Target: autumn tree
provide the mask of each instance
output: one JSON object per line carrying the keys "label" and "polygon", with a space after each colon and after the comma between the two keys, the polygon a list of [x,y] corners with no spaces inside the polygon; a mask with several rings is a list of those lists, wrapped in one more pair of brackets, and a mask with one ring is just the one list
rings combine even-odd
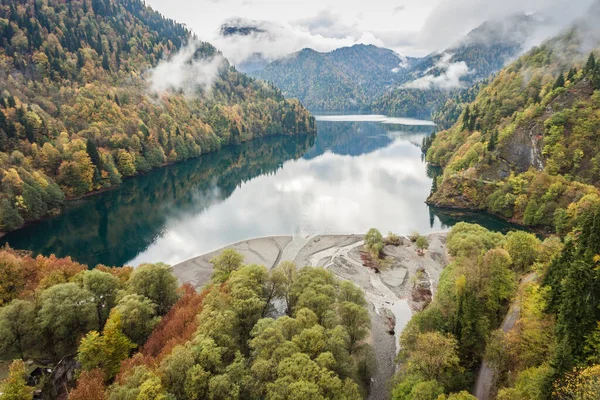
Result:
{"label": "autumn tree", "polygon": [[104,374],[102,370],[98,369],[95,369],[90,371],[82,371],[77,381],[77,386],[69,392],[68,399],[71,400],[106,400],[105,393],[106,387],[104,381]]}
{"label": "autumn tree", "polygon": [[4,381],[0,382],[0,399],[5,400],[32,400],[34,388],[27,386],[25,365],[23,361],[19,360],[17,361],[13,361],[10,367],[9,375]]}
{"label": "autumn tree", "polygon": [[89,332],[81,341],[78,351],[77,358],[84,370],[89,371],[98,369],[102,370],[106,381],[111,380],[119,371],[122,361],[128,357],[130,351],[136,346],[123,334],[122,329],[121,317],[118,311],[114,311],[107,323],[101,335],[96,331]]}

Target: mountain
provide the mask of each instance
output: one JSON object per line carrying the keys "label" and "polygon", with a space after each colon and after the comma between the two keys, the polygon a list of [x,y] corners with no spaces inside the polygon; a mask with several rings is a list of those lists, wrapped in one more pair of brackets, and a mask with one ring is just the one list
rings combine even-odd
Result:
{"label": "mountain", "polygon": [[0,197],[0,230],[7,231],[60,211],[65,198],[72,198],[117,186],[123,177],[132,176],[166,164],[179,161],[260,136],[314,131],[314,118],[296,101],[287,101],[278,89],[236,71],[212,45],[198,41],[184,26],[163,17],[139,0],[50,0],[46,1],[18,0],[0,4],[0,178],[3,182]]}
{"label": "mountain", "polygon": [[[370,45],[358,45],[338,49],[328,53],[322,53],[306,49],[269,63],[261,70],[264,59],[255,54],[248,66],[243,62],[240,67],[256,77],[272,82],[288,96],[297,98],[309,108],[323,110],[362,110],[402,116],[428,117],[448,100],[457,96],[463,98],[468,95],[463,91],[496,72],[528,47],[528,43],[538,30],[546,26],[546,22],[534,15],[514,15],[500,20],[487,21],[467,34],[461,41],[441,52],[436,52],[422,58],[403,57],[390,50]],[[252,34],[256,28],[253,24],[246,33],[244,26],[238,24],[235,31],[237,35]]]}
{"label": "mountain", "polygon": [[500,20],[487,21],[467,34],[460,42],[442,52],[431,54],[416,62],[406,74],[401,85],[387,92],[372,103],[371,110],[389,115],[409,116],[427,118],[447,101],[455,97],[468,97],[468,91],[471,86],[501,69],[505,64],[527,49],[530,37],[544,25],[544,21],[533,15],[514,15]]}
{"label": "mountain", "polygon": [[322,53],[309,49],[304,49],[285,58],[271,62],[263,70],[251,72],[253,76],[272,82],[287,96],[298,98],[307,108],[325,110],[357,109],[364,106],[378,96],[384,93],[386,89],[399,80],[415,59],[405,59],[392,51],[371,45],[356,45],[342,48],[326,53]]}
{"label": "mountain", "polygon": [[465,108],[456,124],[449,129],[438,134],[427,152],[427,160],[444,168],[444,176],[438,179],[437,188],[429,200],[433,205],[463,207],[487,210],[503,217],[525,225],[559,232],[568,232],[571,219],[576,221],[599,196],[600,178],[600,145],[596,133],[600,127],[600,104],[598,100],[600,85],[600,64],[594,60],[599,54],[600,36],[596,27],[600,14],[600,3],[587,16],[570,29],[530,51],[499,72],[495,78],[480,90],[475,100]]}

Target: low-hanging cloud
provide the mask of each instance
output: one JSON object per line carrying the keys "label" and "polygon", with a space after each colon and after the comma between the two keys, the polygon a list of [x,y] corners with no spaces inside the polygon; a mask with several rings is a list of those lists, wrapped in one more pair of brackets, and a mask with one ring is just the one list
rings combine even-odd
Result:
{"label": "low-hanging cloud", "polygon": [[341,15],[335,13],[330,10],[324,10],[312,17],[294,21],[294,25],[304,28],[313,35],[319,35],[326,38],[344,39],[350,37],[355,38],[361,36],[361,32],[356,23],[352,24],[347,24],[342,21]]}
{"label": "low-hanging cloud", "polygon": [[168,59],[161,60],[155,68],[149,71],[148,79],[150,92],[159,93],[170,91],[182,92],[187,96],[193,97],[200,93],[207,94],[210,92],[222,69],[227,67],[227,61],[222,55],[218,53],[212,57],[199,59],[195,57],[197,49],[201,46],[201,43],[192,41]]}
{"label": "low-hanging cloud", "polygon": [[557,33],[575,19],[586,12],[593,0],[506,0],[500,1],[462,0],[442,1],[427,17],[418,39],[420,46],[440,49],[449,47],[456,42],[466,33],[465,29],[472,29],[486,21],[492,20],[501,21],[509,16],[521,13],[534,13],[544,19],[546,22],[530,33],[525,47],[530,47],[538,44],[543,40]]}
{"label": "low-hanging cloud", "polygon": [[467,64],[463,61],[452,63],[450,62],[452,55],[446,52],[436,64],[434,68],[443,71],[437,75],[429,74],[415,80],[407,83],[402,86],[403,88],[425,90],[448,90],[462,87],[463,85],[461,78],[469,74],[470,70]]}
{"label": "low-hanging cloud", "polygon": [[[302,12],[298,12],[296,2],[279,2],[276,7],[256,1],[250,6],[249,0],[219,0],[214,13],[206,13],[206,0],[146,0],[153,6],[179,21],[184,22],[202,38],[214,44],[235,66],[258,54],[270,61],[306,48],[324,52],[360,43],[390,48],[401,54],[422,57],[434,51],[452,48],[470,31],[486,21],[495,19],[500,20],[515,14],[535,13],[545,21],[533,31],[528,31],[524,38],[523,51],[554,35],[577,17],[585,13],[592,0],[453,0],[402,0],[398,2],[379,0],[370,1],[368,9],[374,13],[365,12],[363,1],[348,1],[340,8],[338,0],[303,0]],[[235,19],[249,21],[259,29],[245,31],[251,34],[225,36],[221,34],[221,25]],[[515,33],[508,29],[503,32]]]}
{"label": "low-hanging cloud", "polygon": [[[310,48],[317,51],[326,52],[340,47],[349,46],[357,43],[357,38],[349,34],[352,28],[339,26],[334,33],[329,33],[324,37],[325,32],[317,32],[323,29],[323,25],[319,25],[318,20],[304,21],[302,25],[296,21],[290,24],[265,21],[260,21],[241,18],[233,18],[223,22],[223,25],[251,28],[246,30],[249,34],[227,35],[220,34],[210,41],[221,50],[234,65],[238,65],[259,53],[262,58],[270,61],[281,58],[304,48]],[[354,30],[354,34],[359,34],[361,43],[383,46],[383,42],[368,32],[362,33]],[[326,25],[330,19],[326,16],[320,23]]]}

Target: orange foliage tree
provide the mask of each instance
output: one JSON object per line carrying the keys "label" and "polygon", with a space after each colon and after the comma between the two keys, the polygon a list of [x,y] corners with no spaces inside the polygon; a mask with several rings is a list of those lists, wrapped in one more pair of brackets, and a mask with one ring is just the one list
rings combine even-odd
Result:
{"label": "orange foliage tree", "polygon": [[196,317],[201,309],[202,302],[206,294],[205,292],[198,294],[190,283],[182,285],[181,289],[184,293],[176,303],[172,307],[153,331],[143,347],[142,352],[145,356],[155,357],[159,361],[173,349],[176,345],[184,343],[191,339],[198,326]]}
{"label": "orange foliage tree", "polygon": [[77,381],[77,387],[70,392],[68,396],[69,400],[105,400],[105,393],[104,374],[102,370],[98,369],[95,369],[90,371],[83,371]]}

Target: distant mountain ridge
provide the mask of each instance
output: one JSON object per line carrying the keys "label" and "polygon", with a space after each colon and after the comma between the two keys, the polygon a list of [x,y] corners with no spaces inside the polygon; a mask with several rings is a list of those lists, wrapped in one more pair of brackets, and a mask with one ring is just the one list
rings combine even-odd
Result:
{"label": "distant mountain ridge", "polygon": [[459,94],[460,91],[487,77],[500,69],[508,62],[523,52],[532,33],[544,23],[535,16],[522,14],[496,21],[487,21],[471,31],[455,45],[441,52],[436,52],[421,58],[404,57],[391,50],[369,45],[357,45],[342,48],[326,53],[305,49],[268,64],[263,69],[257,68],[248,72],[254,76],[271,82],[282,90],[284,95],[297,98],[310,109],[327,110],[353,110],[374,111],[394,115],[427,117],[448,99]]}
{"label": "distant mountain ridge", "polygon": [[391,50],[369,45],[360,44],[349,47],[343,47],[327,53],[323,53],[307,48],[270,63],[263,70],[248,72],[254,76],[272,82],[288,96],[300,99],[308,108],[325,110],[348,109],[357,109],[369,103],[374,98],[384,93],[389,86],[400,81],[406,66],[414,60],[402,57]]}

